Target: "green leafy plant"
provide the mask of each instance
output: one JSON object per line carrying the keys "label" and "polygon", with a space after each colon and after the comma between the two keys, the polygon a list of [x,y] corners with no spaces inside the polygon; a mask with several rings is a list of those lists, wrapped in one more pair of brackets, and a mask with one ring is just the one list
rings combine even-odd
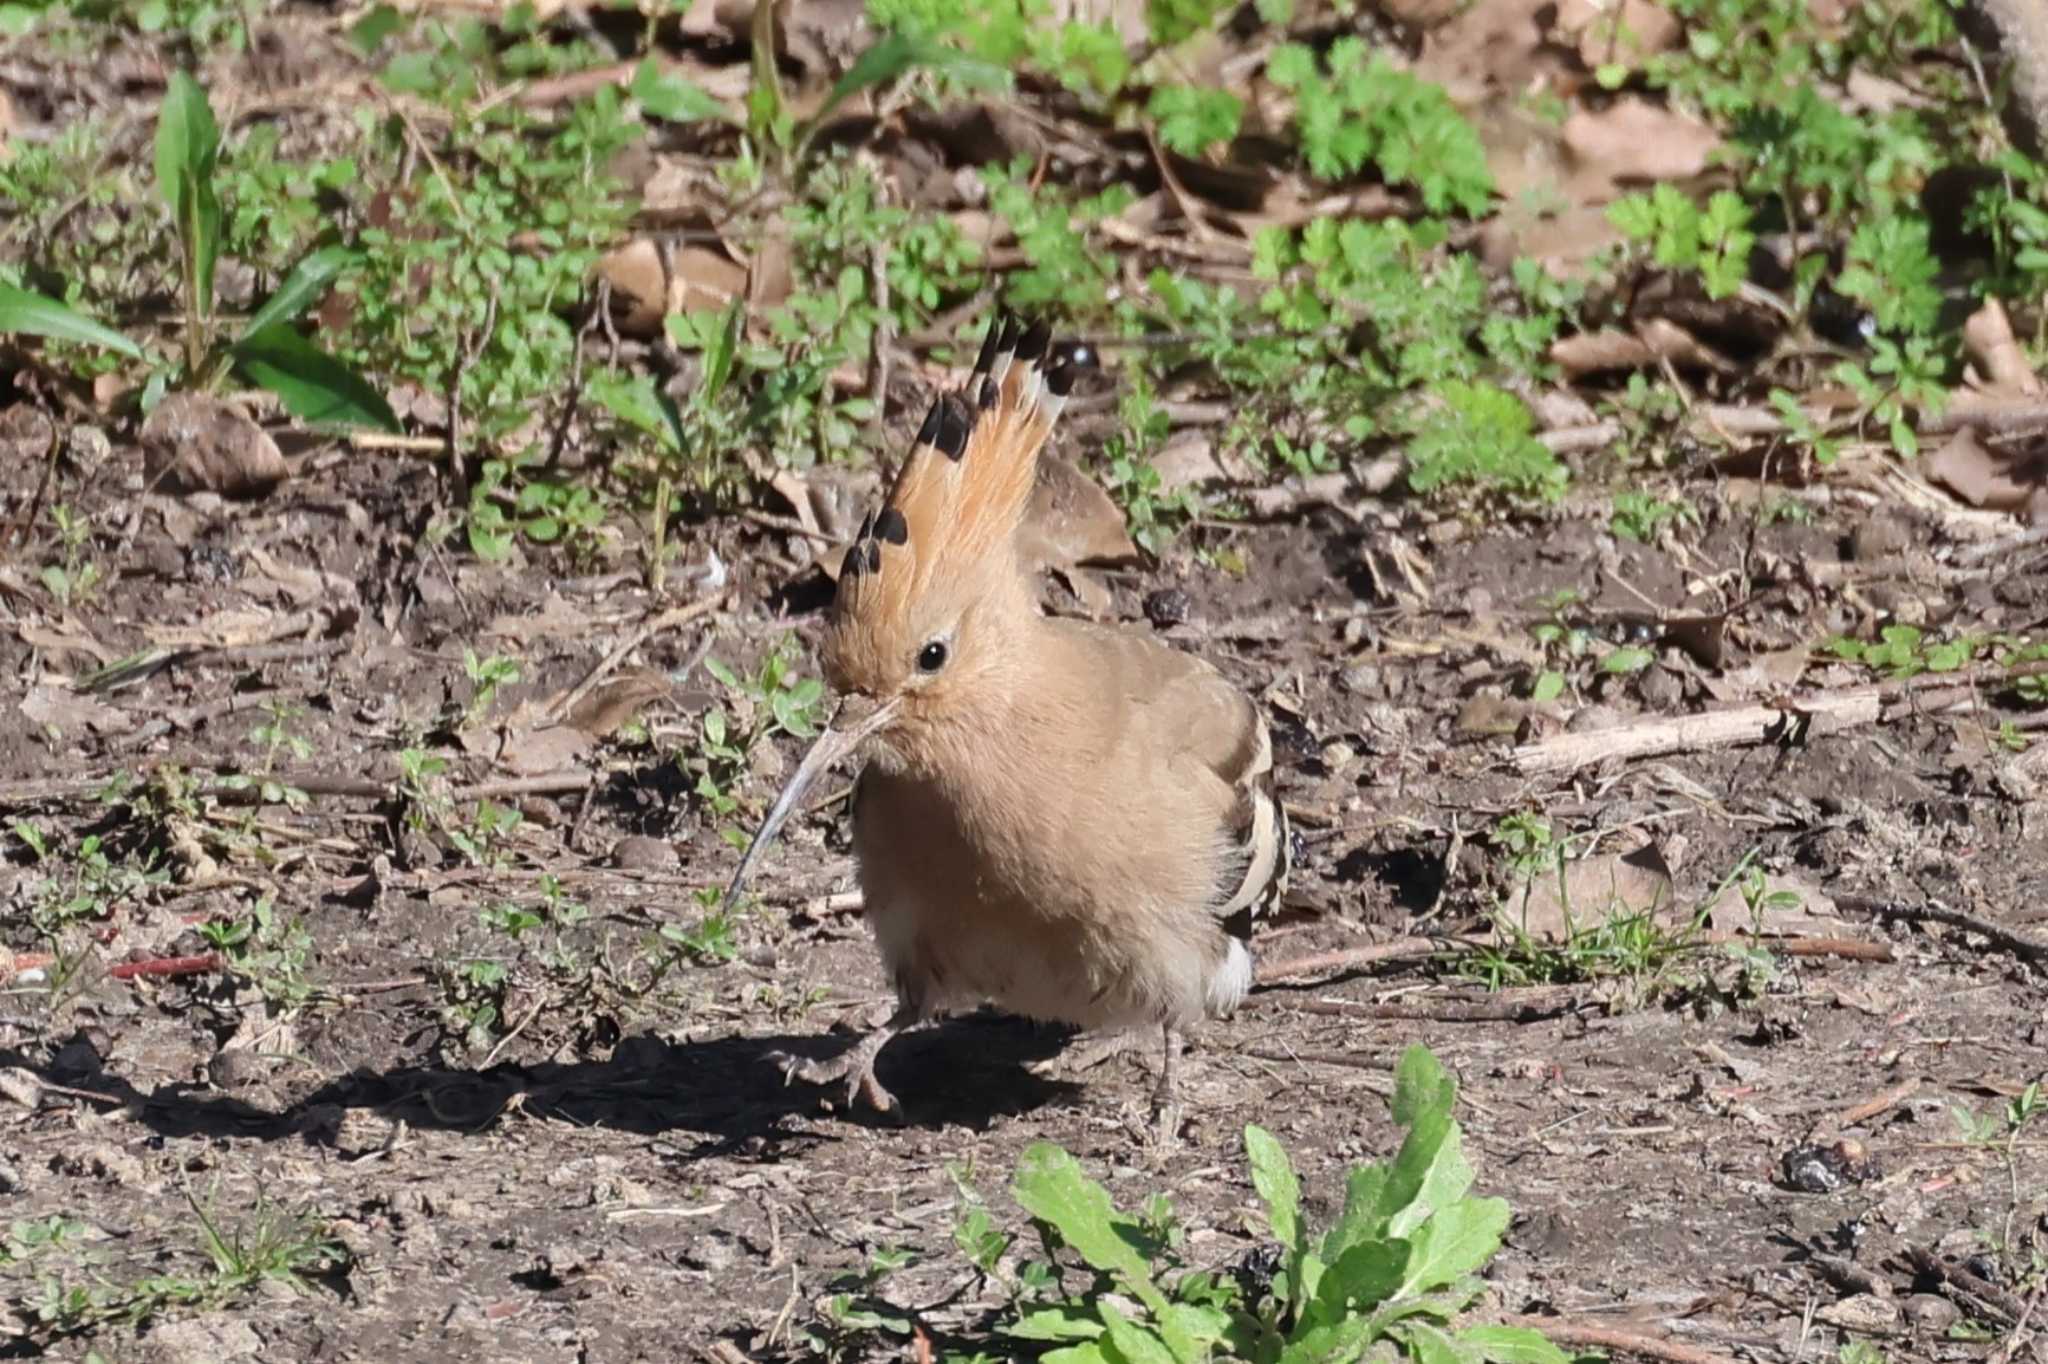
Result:
{"label": "green leafy plant", "polygon": [[1931,639],[1921,627],[1899,624],[1881,626],[1876,641],[1859,641],[1839,636],[1828,641],[1825,647],[1835,657],[1862,664],[1893,678],[1902,679],[1924,672],[1951,672],[1968,666],[1985,642],[1967,636],[1944,640]]}
{"label": "green leafy plant", "polygon": [[1659,184],[1650,192],[1627,195],[1608,206],[1608,219],[1633,241],[1645,247],[1658,266],[1698,273],[1709,298],[1725,298],[1735,293],[1746,279],[1755,238],[1749,227],[1751,212],[1741,197],[1725,190],[1714,193],[1703,208],[1671,184]]}
{"label": "green leafy plant", "polygon": [[1442,406],[1436,419],[1426,424],[1410,443],[1408,483],[1417,492],[1463,487],[1550,502],[1562,496],[1570,472],[1533,434],[1533,417],[1518,397],[1488,385],[1448,379],[1435,390]]}
{"label": "green leafy plant", "polygon": [[60,503],[51,507],[51,515],[58,532],[62,555],[61,563],[46,565],[38,576],[60,608],[66,610],[89,599],[98,588],[102,575],[99,563],[91,556],[92,530],[88,520],[72,511],[67,505]]}
{"label": "green leafy plant", "polygon": [[[750,756],[756,744],[779,733],[807,740],[817,733],[825,692],[820,679],[802,677],[796,670],[801,654],[794,640],[786,637],[769,650],[752,675],[741,674],[717,659],[706,659],[706,670],[726,688],[728,705],[712,705],[700,719],[700,739],[694,751],[683,758],[684,767],[693,777],[693,789],[707,815],[721,822],[739,810],[738,790],[747,775]],[[729,825],[721,828],[721,837],[738,848],[746,846],[746,832]]]}
{"label": "green leafy plant", "polygon": [[1243,110],[1242,100],[1225,90],[1192,86],[1164,85],[1154,88],[1147,102],[1146,111],[1153,121],[1162,146],[1188,157],[1200,157],[1217,145],[1228,143],[1238,136]]}
{"label": "green leafy plant", "polygon": [[1610,527],[1617,536],[1641,543],[1653,543],[1662,527],[1698,522],[1698,514],[1690,503],[1682,500],[1666,500],[1641,490],[1625,490],[1613,494]]}
{"label": "green leafy plant", "polygon": [[717,887],[705,887],[691,893],[701,913],[694,924],[664,923],[659,930],[660,939],[699,965],[718,965],[735,959],[738,954],[735,917],[723,907],[723,891]]}
{"label": "green leafy plant", "polygon": [[500,687],[518,682],[521,675],[517,661],[500,655],[478,656],[473,649],[464,647],[464,671],[472,686],[472,694],[464,709],[460,727],[465,729],[473,727],[488,713]]}
{"label": "green leafy plant", "polygon": [[1313,49],[1298,43],[1281,44],[1268,58],[1267,79],[1296,95],[1295,128],[1305,160],[1318,178],[1346,180],[1372,164],[1389,183],[1413,185],[1430,213],[1457,211],[1477,218],[1489,207],[1493,186],[1480,140],[1441,88],[1403,71],[1361,39],[1350,35],[1335,41],[1320,60]]}
{"label": "green leafy plant", "polygon": [[57,844],[38,826],[26,820],[14,820],[9,828],[35,858],[36,864],[48,873],[28,888],[29,922],[41,936],[52,939],[74,922],[106,918],[119,906],[170,880],[169,868],[161,867],[153,851],[132,858],[116,855],[97,833],[84,835],[72,849]]}
{"label": "green leafy plant", "polygon": [[[172,75],[159,111],[155,155],[156,186],[170,213],[178,250],[183,326],[183,383],[212,388],[232,374],[276,394],[290,412],[308,422],[397,429],[396,418],[382,396],[357,373],[290,327],[355,260],[351,252],[334,245],[309,252],[227,344],[214,341],[215,278],[223,247],[223,208],[219,193],[221,138],[206,92],[182,70]],[[108,348],[135,359],[143,355],[142,347],[79,315],[59,300],[9,287],[0,290],[0,330],[39,335]],[[150,394],[160,393],[169,376],[161,369],[151,377]]]}
{"label": "green leafy plant", "polygon": [[279,916],[272,900],[267,896],[253,906],[247,917],[209,920],[197,927],[202,938],[221,955],[229,970],[253,983],[268,1002],[281,1009],[303,1006],[319,993],[306,971],[315,944],[302,919],[285,920]]}
{"label": "green leafy plant", "polygon": [[1114,1364],[1138,1360],[1177,1364],[1231,1358],[1266,1364],[1367,1359],[1513,1361],[1517,1364],[1564,1364],[1568,1356],[1532,1329],[1461,1322],[1484,1289],[1477,1275],[1498,1249],[1510,1215],[1504,1200],[1471,1197],[1472,1174],[1452,1112],[1456,1085],[1426,1048],[1412,1047],[1397,1067],[1392,1116],[1406,1131],[1397,1156],[1349,1172],[1341,1212],[1319,1235],[1303,1219],[1301,1185],[1279,1141],[1259,1126],[1246,1127],[1245,1143],[1252,1179],[1279,1247],[1278,1268],[1264,1290],[1182,1264],[1169,1208],[1162,1204],[1140,1218],[1123,1213],[1069,1154],[1047,1142],[1035,1143],[1023,1156],[1012,1191],[1056,1257],[1073,1257],[1085,1271],[1081,1289],[1051,1288],[1003,1328],[1013,1339],[1059,1346],[1040,1357],[1049,1364]]}

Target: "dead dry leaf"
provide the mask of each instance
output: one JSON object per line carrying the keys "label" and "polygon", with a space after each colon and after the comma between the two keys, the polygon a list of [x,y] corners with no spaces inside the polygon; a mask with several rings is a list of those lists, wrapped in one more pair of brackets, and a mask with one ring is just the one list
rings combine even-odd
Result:
{"label": "dead dry leaf", "polygon": [[1550,358],[1570,380],[1612,371],[1652,368],[1667,360],[1682,367],[1729,373],[1735,368],[1729,360],[1704,345],[1681,325],[1664,318],[1651,316],[1637,323],[1632,333],[1612,328],[1560,338],[1550,348]]}
{"label": "dead dry leaf", "polygon": [[496,761],[500,767],[517,776],[535,776],[578,768],[596,743],[589,734],[567,724],[507,732],[496,753]]}
{"label": "dead dry leaf", "polygon": [[322,620],[320,613],[311,610],[282,614],[259,607],[222,610],[195,624],[171,626],[144,626],[144,633],[154,645],[170,648],[232,648],[273,643],[305,634],[317,628]]}
{"label": "dead dry leaf", "polygon": [[662,243],[643,237],[608,253],[597,265],[597,273],[610,285],[614,325],[623,333],[636,336],[654,335],[661,329],[663,316],[674,313],[722,309],[748,292],[748,270],[721,253],[697,245],[675,247],[665,262]]}
{"label": "dead dry leaf", "polygon": [[645,706],[669,696],[673,688],[666,675],[652,668],[634,668],[622,672],[591,690],[564,717],[565,724],[593,738],[605,738],[633,718]]}
{"label": "dead dry leaf", "polygon": [[134,720],[125,712],[66,686],[43,684],[32,688],[19,704],[20,711],[34,727],[52,729],[66,736],[73,736],[86,731],[103,736],[126,734],[134,729]]}
{"label": "dead dry leaf", "polygon": [[1572,176],[1571,200],[1580,203],[1605,203],[1627,188],[1659,182],[1689,180],[1703,173],[1721,140],[1712,129],[1680,112],[1636,96],[1622,96],[1602,110],[1581,109],[1567,118],[1561,133]]}
{"label": "dead dry leaf", "polygon": [[1065,459],[1045,453],[1039,460],[1037,479],[1017,541],[1022,561],[1032,567],[1066,569],[1085,564],[1112,565],[1139,563],[1141,556],[1129,535],[1120,509],[1088,475]]}
{"label": "dead dry leaf", "polygon": [[1643,0],[1562,0],[1557,11],[1556,36],[1559,41],[1574,44],[1581,60],[1590,71],[1612,65],[1633,71],[1647,58],[1675,46],[1682,32],[1680,23],[1662,6]]}
{"label": "dead dry leaf", "polygon": [[2032,520],[2040,521],[2048,510],[2048,450],[2035,449],[2016,451],[1988,447],[1974,427],[1965,427],[1957,431],[1928,458],[1922,471],[1929,481],[1946,487],[1970,507],[2017,512],[2025,510]]}
{"label": "dead dry leaf", "polygon": [[2042,393],[2043,386],[2014,335],[2007,314],[1997,298],[1989,297],[1963,324],[1964,345],[1980,372],[1979,388],[1988,393],[2016,397],[2033,397]]}
{"label": "dead dry leaf", "polygon": [[63,626],[47,626],[24,620],[15,626],[17,633],[23,642],[34,648],[54,654],[75,652],[87,654],[103,667],[113,663],[118,655],[81,631]]}
{"label": "dead dry leaf", "polygon": [[1621,916],[1648,914],[1665,923],[1676,918],[1676,896],[1672,873],[1655,843],[1645,843],[1630,852],[1591,855],[1564,863],[1563,867],[1533,878],[1505,912],[1508,922],[1539,942],[1555,944]]}
{"label": "dead dry leaf", "polygon": [[207,393],[181,392],[165,397],[144,422],[139,437],[145,453],[145,473],[151,487],[174,492],[213,492],[228,496],[255,496],[268,492],[286,477],[289,469],[273,438],[240,409]]}

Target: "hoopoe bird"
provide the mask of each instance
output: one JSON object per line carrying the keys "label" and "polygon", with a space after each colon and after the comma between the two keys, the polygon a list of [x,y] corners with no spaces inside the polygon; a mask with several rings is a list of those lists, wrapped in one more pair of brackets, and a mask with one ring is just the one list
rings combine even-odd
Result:
{"label": "hoopoe bird", "polygon": [[1165,1049],[1154,1101],[1162,1122],[1175,1125],[1177,1037],[1201,1019],[1231,1013],[1252,985],[1251,922],[1284,891],[1291,861],[1288,822],[1274,793],[1271,736],[1256,705],[1208,663],[1143,634],[1042,614],[1014,541],[1033,489],[1037,461],[1087,357],[1077,346],[1053,351],[1047,326],[996,318],[966,386],[938,397],[880,507],[863,520],[844,561],[821,655],[825,676],[843,701],[771,807],[730,883],[729,904],[772,839],[827,767],[857,751],[866,757],[852,799],[853,840],[865,913],[898,998],[894,1016],[834,1060],[779,1059],[787,1079],[832,1085],[886,1113],[897,1101],[875,1078],[876,1057],[893,1036],[936,1016],[981,1005],[1090,1030],[1096,1039],[1068,1053],[1083,1066],[1128,1044],[1137,1029],[1159,1028]]}

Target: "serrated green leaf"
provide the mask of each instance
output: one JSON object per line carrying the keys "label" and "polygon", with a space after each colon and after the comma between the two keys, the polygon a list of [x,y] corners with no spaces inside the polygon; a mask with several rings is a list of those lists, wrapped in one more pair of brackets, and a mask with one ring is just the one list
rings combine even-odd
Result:
{"label": "serrated green leaf", "polygon": [[1113,1274],[1155,1314],[1165,1308],[1167,1299],[1151,1281],[1148,1264],[1127,1233],[1131,1231],[1129,1220],[1119,1215],[1105,1188],[1085,1175],[1077,1161],[1063,1149],[1049,1142],[1036,1142],[1024,1152],[1013,1186],[1013,1196],[1029,1214],[1050,1226],[1064,1242],[1096,1269]]}
{"label": "serrated green leaf", "polygon": [[1316,1327],[1289,1340],[1280,1353],[1276,1364],[1348,1364],[1359,1359],[1379,1336],[1380,1326],[1370,1316],[1357,1316],[1334,1324]]}
{"label": "serrated green leaf", "polygon": [[1052,1351],[1040,1356],[1040,1364],[1113,1364],[1099,1343],[1089,1342]]}
{"label": "serrated green leaf", "polygon": [[1413,1252],[1410,1242],[1398,1239],[1364,1241],[1354,1245],[1330,1264],[1320,1278],[1310,1314],[1314,1321],[1334,1324],[1349,1315],[1372,1312],[1397,1293],[1408,1274]]}
{"label": "serrated green leaf", "polygon": [[249,320],[244,329],[245,337],[265,330],[271,326],[296,320],[305,310],[324,295],[333,283],[361,260],[361,253],[350,247],[336,244],[323,247],[302,257],[279,286]]}
{"label": "serrated green leaf", "polygon": [[141,358],[141,348],[126,336],[86,317],[56,299],[9,285],[0,284],[0,333],[40,336],[53,339],[101,346],[132,358]]}
{"label": "serrated green leaf", "polygon": [[1633,646],[1624,646],[1612,650],[1601,659],[1599,665],[1601,671],[1610,674],[1626,675],[1641,671],[1654,661],[1654,655],[1648,650]]}
{"label": "serrated green leaf", "polygon": [[1230,1326],[1229,1315],[1219,1308],[1192,1303],[1173,1302],[1158,1316],[1159,1333],[1179,1364],[1204,1364],[1211,1357],[1213,1345],[1223,1338]]}
{"label": "serrated green leaf", "polygon": [[292,414],[312,424],[366,427],[392,432],[399,430],[397,417],[381,394],[350,367],[284,326],[275,326],[243,338],[231,351],[235,369],[251,382],[276,394]]}
{"label": "serrated green leaf", "polygon": [[1493,1325],[1467,1328],[1457,1333],[1457,1339],[1477,1352],[1479,1357],[1494,1364],[1571,1364],[1571,1356],[1536,1330],[1523,1327]]}
{"label": "serrated green leaf", "polygon": [[1391,1110],[1394,1121],[1401,1126],[1412,1126],[1422,1114],[1439,1110],[1447,1116],[1455,1105],[1456,1083],[1429,1049],[1417,1043],[1406,1049],[1397,1065]]}
{"label": "serrated green leaf", "polygon": [[1352,1247],[1381,1234],[1385,1221],[1379,1210],[1380,1197],[1388,1175],[1387,1167],[1377,1162],[1351,1169],[1347,1176],[1345,1202],[1342,1212],[1325,1234],[1321,1248],[1322,1260],[1333,1265]]}
{"label": "serrated green leaf", "polygon": [[1419,1296],[1482,1268],[1498,1250],[1511,1214],[1507,1202],[1499,1198],[1460,1200],[1439,1209],[1409,1236],[1410,1254],[1399,1293]]}
{"label": "serrated green leaf", "polygon": [[1270,1225],[1276,1238],[1296,1254],[1304,1244],[1299,1219],[1300,1186],[1286,1153],[1276,1139],[1262,1127],[1250,1123],[1244,1130],[1244,1139],[1255,1189],[1266,1206]]}
{"label": "serrated green leaf", "polygon": [[681,123],[704,121],[733,122],[733,116],[726,106],[698,85],[676,74],[663,71],[656,59],[649,57],[638,66],[627,92],[648,114],[668,122]]}
{"label": "serrated green leaf", "polygon": [[1127,1364],[1179,1364],[1174,1354],[1160,1338],[1141,1325],[1126,1318],[1108,1300],[1099,1300],[1097,1306],[1109,1343]]}
{"label": "serrated green leaf", "polygon": [[1386,1218],[1388,1235],[1407,1236],[1433,1211],[1454,1204],[1470,1186],[1471,1171],[1462,1154],[1460,1130],[1444,1109],[1433,1109],[1422,1113],[1410,1130],[1389,1171],[1389,1177],[1382,1190],[1379,1210]]}
{"label": "serrated green leaf", "polygon": [[1045,1341],[1091,1340],[1101,1335],[1104,1329],[1101,1320],[1075,1307],[1060,1305],[1028,1312],[1004,1329],[1005,1334],[1022,1339]]}
{"label": "serrated green leaf", "polygon": [[1476,1353],[1462,1351],[1450,1336],[1437,1326],[1427,1322],[1411,1321],[1399,1325],[1393,1333],[1406,1344],[1408,1357],[1416,1364],[1476,1364]]}

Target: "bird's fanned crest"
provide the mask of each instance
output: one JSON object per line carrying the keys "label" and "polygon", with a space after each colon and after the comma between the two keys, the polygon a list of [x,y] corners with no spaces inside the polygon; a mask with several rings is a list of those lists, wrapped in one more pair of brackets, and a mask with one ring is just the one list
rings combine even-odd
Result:
{"label": "bird's fanned crest", "polygon": [[901,614],[936,581],[955,579],[992,568],[1007,572],[1012,562],[1014,535],[1034,487],[1037,458],[1070,394],[1076,371],[1090,360],[1085,349],[1069,348],[1053,356],[1049,327],[1000,314],[992,320],[973,373],[960,389],[941,394],[932,406],[881,507],[864,520],[845,559],[839,584],[838,613],[871,618]]}

